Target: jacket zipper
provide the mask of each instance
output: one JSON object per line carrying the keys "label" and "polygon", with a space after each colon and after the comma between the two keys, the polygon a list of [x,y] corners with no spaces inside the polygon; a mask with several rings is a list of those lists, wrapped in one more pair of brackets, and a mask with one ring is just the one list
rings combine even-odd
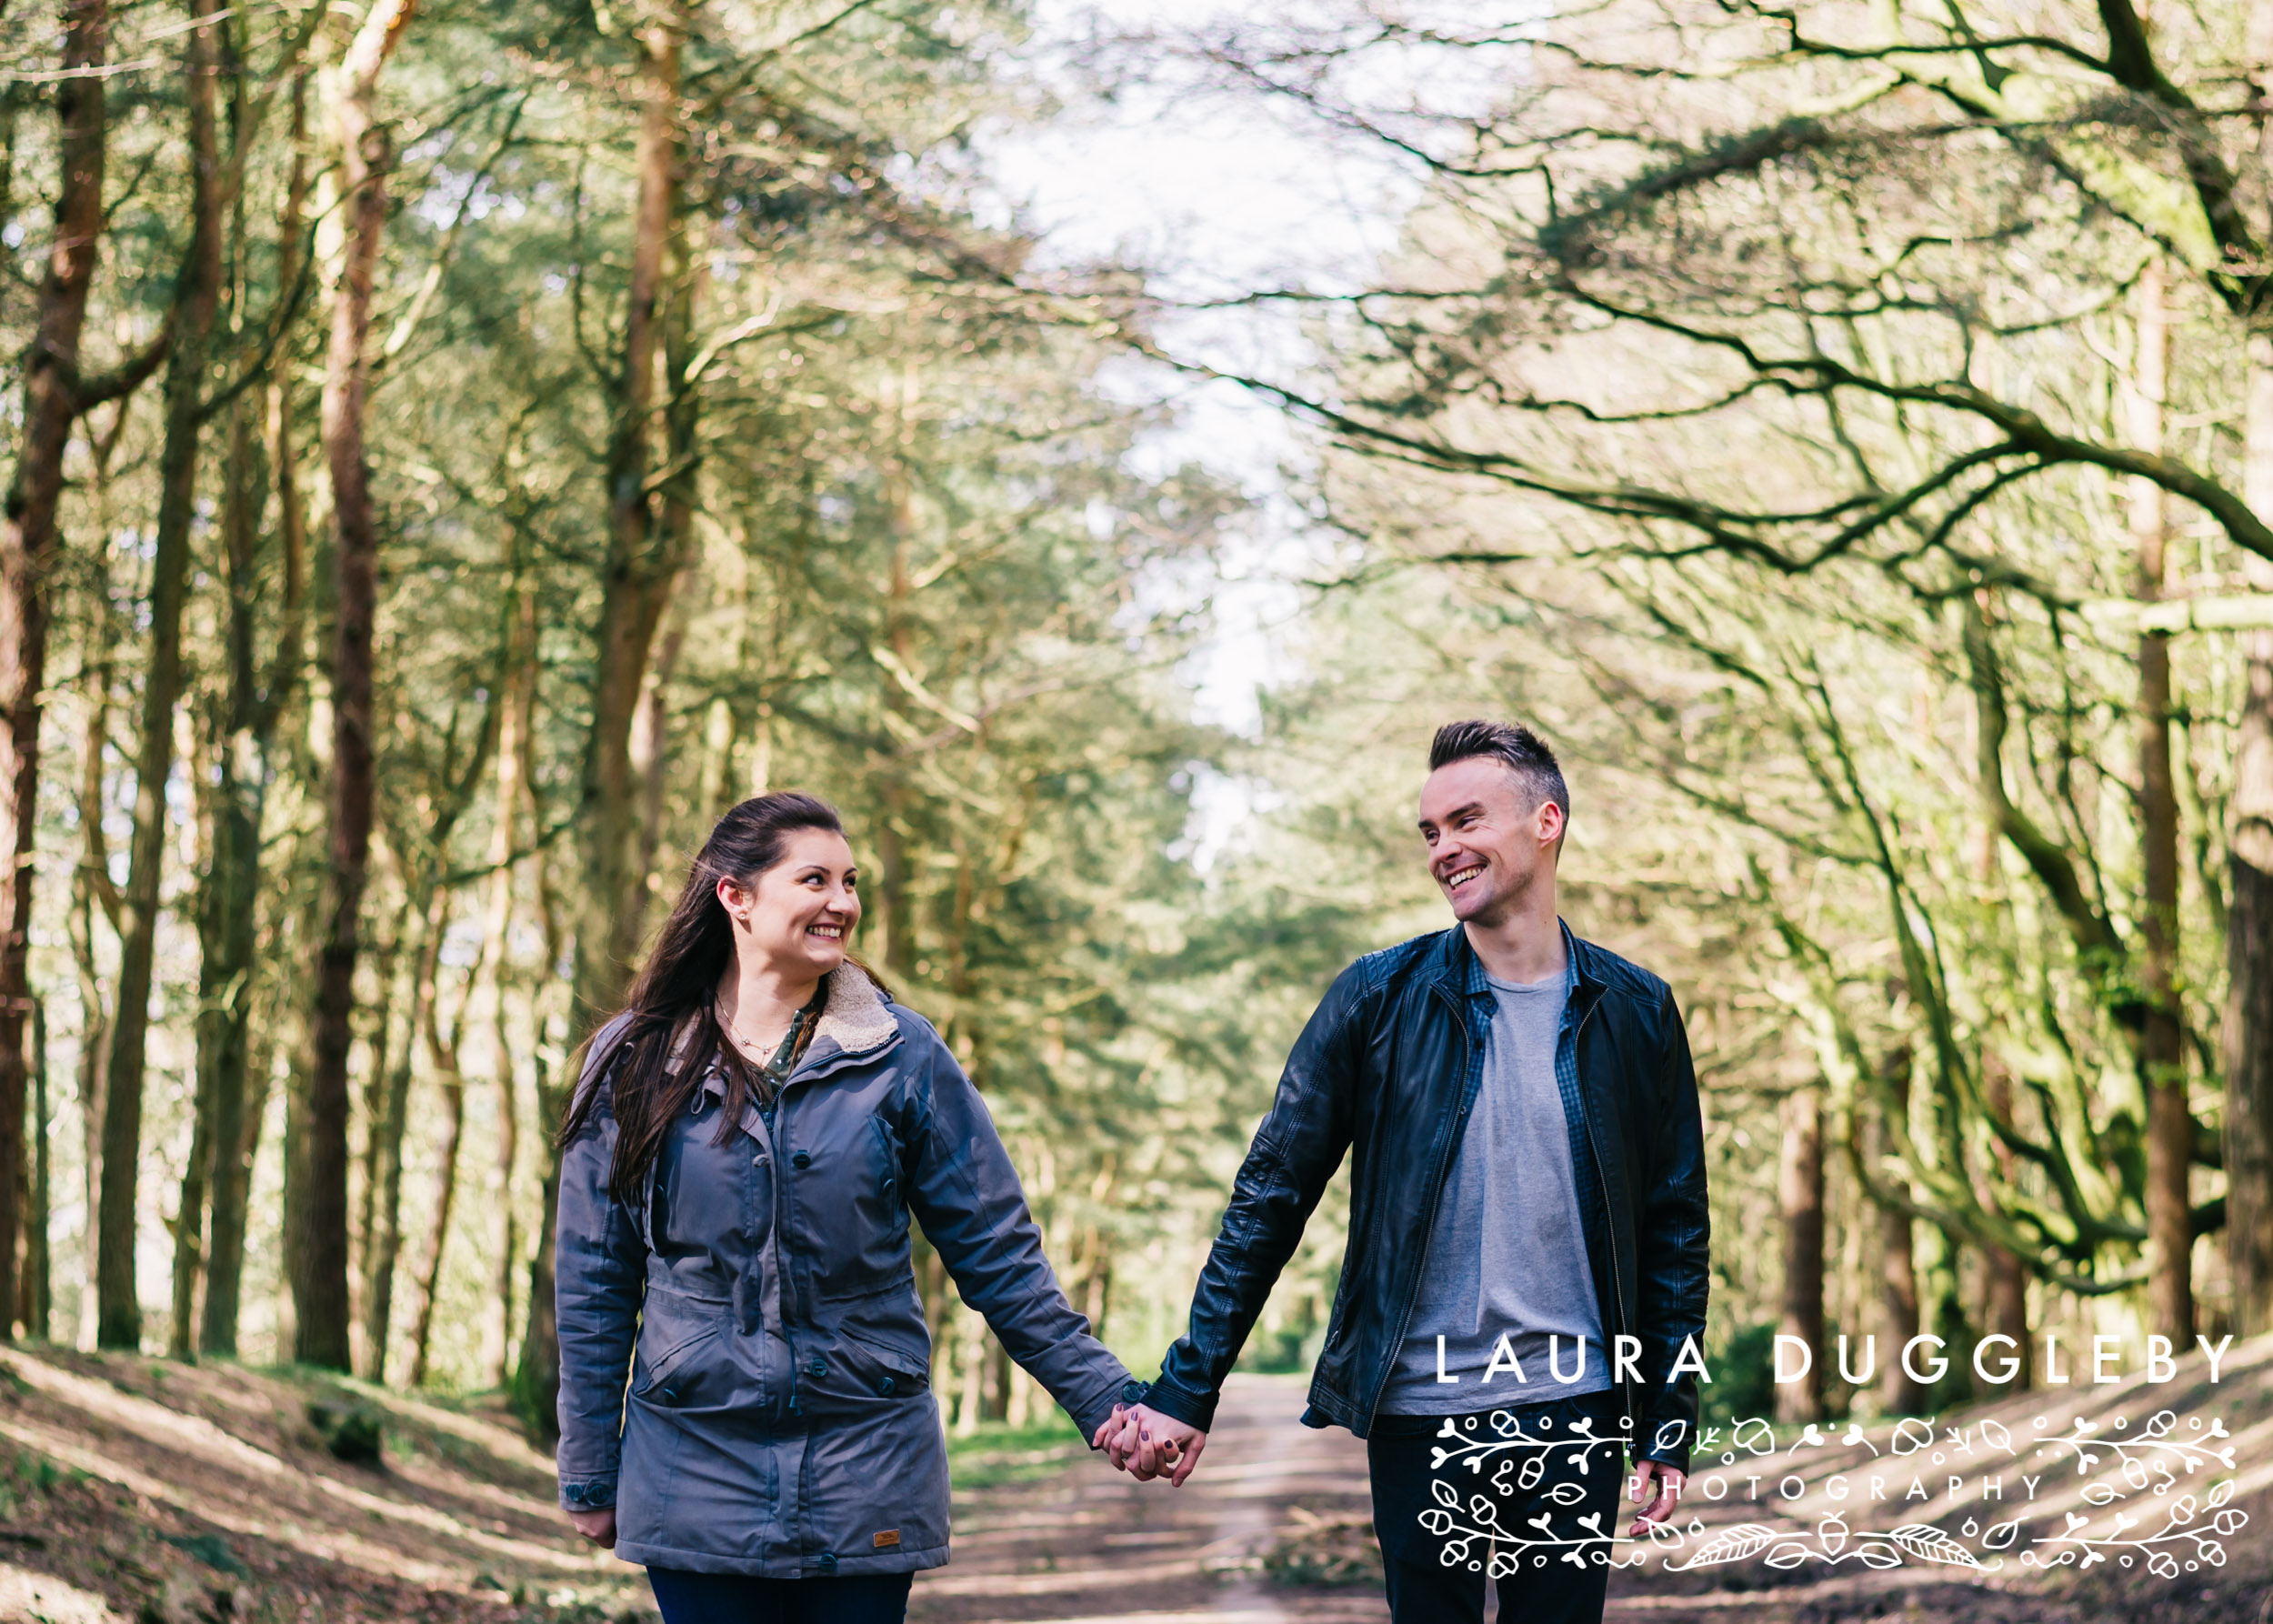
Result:
{"label": "jacket zipper", "polygon": [[[775,1210],[770,1239],[776,1278],[784,1289],[783,1339],[789,1349],[790,1407],[793,1413],[798,1412],[798,1393],[803,1375],[788,1305],[793,1298],[799,1313],[811,1318],[802,1284],[785,1264],[783,1245],[784,1223],[783,1195],[787,1163],[782,1150],[782,1125],[786,1123],[788,1091],[799,1083],[808,1082],[834,1069],[838,1060],[854,1058],[841,1052],[823,1066],[807,1069],[801,1066],[782,1085],[776,1095],[773,1120],[767,1124],[768,1152],[773,1161],[771,1183]],[[901,1040],[896,1035],[874,1049],[861,1051],[860,1058],[867,1058],[888,1050]]]}

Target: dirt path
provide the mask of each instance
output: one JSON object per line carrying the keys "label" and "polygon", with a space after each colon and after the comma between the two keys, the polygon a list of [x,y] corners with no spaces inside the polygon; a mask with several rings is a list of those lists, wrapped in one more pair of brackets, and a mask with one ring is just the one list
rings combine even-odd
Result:
{"label": "dirt path", "polygon": [[1045,1481],[958,1495],[953,1563],[917,1580],[910,1619],[923,1624],[1134,1623],[1153,1624],[1376,1624],[1388,1617],[1377,1587],[1287,1586],[1240,1568],[1256,1560],[1302,1514],[1332,1519],[1368,1514],[1364,1447],[1344,1431],[1301,1427],[1304,1383],[1294,1378],[1234,1377],[1227,1391],[1200,1469],[1182,1489],[1132,1481],[1094,1457],[1075,1459]]}

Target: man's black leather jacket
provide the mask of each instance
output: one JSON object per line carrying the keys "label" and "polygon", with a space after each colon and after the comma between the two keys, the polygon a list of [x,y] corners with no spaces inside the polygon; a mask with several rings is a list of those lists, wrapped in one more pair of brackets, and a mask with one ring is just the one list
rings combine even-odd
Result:
{"label": "man's black leather jacket", "polygon": [[[1272,1108],[1257,1131],[1196,1291],[1188,1333],[1169,1350],[1145,1401],[1155,1410],[1198,1428],[1209,1427],[1222,1382],[1346,1150],[1353,1154],[1349,1234],[1334,1308],[1309,1393],[1309,1425],[1340,1424],[1365,1437],[1407,1330],[1447,1174],[1471,1108],[1479,1074],[1466,1001],[1484,987],[1464,931],[1457,927],[1364,957],[1339,976],[1290,1053]],[[1669,1376],[1686,1338],[1703,1339],[1707,1292],[1708,1218],[1698,1096],[1685,1029],[1668,986],[1657,977],[1565,931],[1576,971],[1570,996],[1584,1142],[1595,1165],[1579,1169],[1588,1253],[1606,1337],[1638,1338],[1642,1353],[1617,1385],[1637,1453],[1686,1469],[1698,1410],[1695,1375]]]}

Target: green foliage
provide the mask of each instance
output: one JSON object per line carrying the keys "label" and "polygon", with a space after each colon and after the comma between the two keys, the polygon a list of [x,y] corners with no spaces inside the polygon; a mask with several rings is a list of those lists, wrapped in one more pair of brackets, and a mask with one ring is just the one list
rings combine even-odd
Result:
{"label": "green foliage", "polygon": [[1089,1453],[1088,1445],[1064,1412],[1051,1408],[1039,1420],[1016,1427],[1000,1422],[985,1422],[968,1434],[950,1433],[947,1442],[951,1484],[957,1491],[1000,1487],[1055,1478],[1070,1463]]}
{"label": "green foliage", "polygon": [[1730,1335],[1707,1360],[1714,1378],[1709,1384],[1699,1384],[1701,1425],[1726,1427],[1739,1419],[1773,1417],[1776,1409],[1772,1358],[1776,1325],[1764,1322],[1746,1325]]}

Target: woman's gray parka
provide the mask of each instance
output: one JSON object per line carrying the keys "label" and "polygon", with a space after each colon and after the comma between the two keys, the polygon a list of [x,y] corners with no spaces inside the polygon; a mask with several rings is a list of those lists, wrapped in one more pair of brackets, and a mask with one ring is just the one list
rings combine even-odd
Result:
{"label": "woman's gray parka", "polygon": [[[616,1507],[619,1557],[663,1568],[788,1578],[924,1569],[948,1560],[949,1488],[944,1434],[929,1385],[930,1343],[909,1255],[911,1213],[974,1308],[1089,1438],[1116,1404],[1143,1392],[1062,1296],[1012,1166],[978,1094],[927,1021],[887,1000],[856,966],[833,972],[823,1013],[805,1058],[784,1084],[769,1125],[753,1106],[719,1144],[723,1084],[715,1068],[662,1142],[637,1208],[612,1199],[606,1188],[617,1128],[605,1099],[562,1158],[556,1239],[561,1502],[571,1510]],[[580,1087],[605,1088],[617,1025],[596,1038]],[[693,1031],[686,1022],[675,1041],[674,1065]]]}

